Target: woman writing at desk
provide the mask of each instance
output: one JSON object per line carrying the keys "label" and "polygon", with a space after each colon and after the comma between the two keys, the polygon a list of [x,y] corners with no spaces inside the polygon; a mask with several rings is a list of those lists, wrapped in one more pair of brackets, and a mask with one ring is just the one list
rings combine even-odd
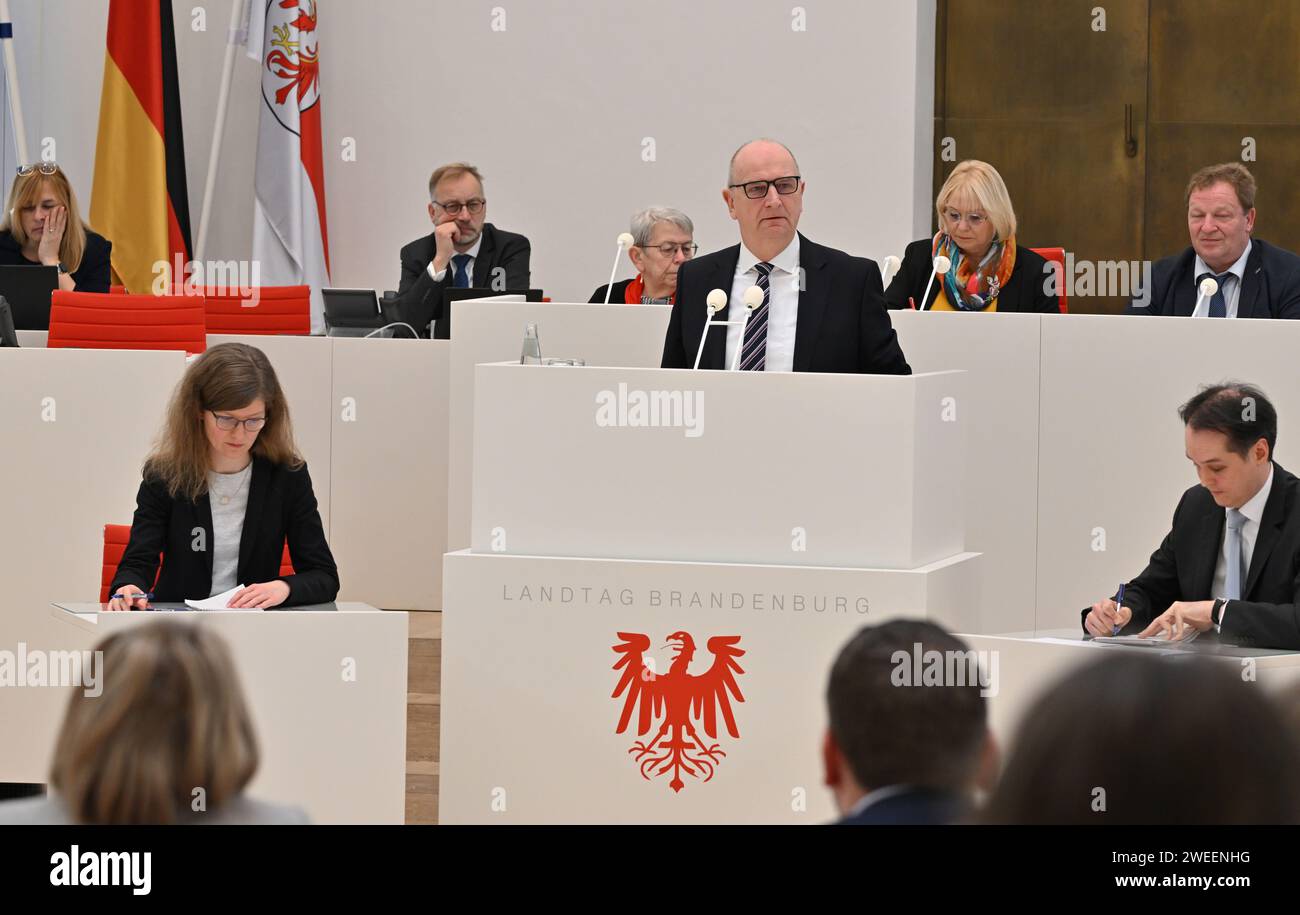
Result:
{"label": "woman writing at desk", "polygon": [[[171,401],[160,440],[145,462],[130,539],[113,580],[109,610],[141,609],[162,560],[153,599],[164,602],[207,598],[246,584],[228,603],[231,609],[255,609],[329,602],[336,598],[339,582],[336,565],[326,540],[307,468],[294,443],[288,407],[272,366],[260,349],[239,342],[213,346],[189,366]],[[286,540],[295,574],[280,576],[280,561]]]}

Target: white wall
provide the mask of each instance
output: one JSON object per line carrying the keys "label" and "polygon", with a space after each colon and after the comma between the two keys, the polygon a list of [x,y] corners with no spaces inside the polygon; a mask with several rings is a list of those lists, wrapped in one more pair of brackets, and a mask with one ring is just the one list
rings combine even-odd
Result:
{"label": "white wall", "polygon": [[[494,0],[318,0],[327,198],[334,283],[395,289],[400,245],[428,231],[426,183],[433,166],[467,158],[484,171],[491,222],[529,235],[533,244],[533,281],[558,300],[583,300],[607,278],[614,239],[634,209],[654,203],[678,206],[692,216],[703,251],[733,244],[738,237],[720,198],[727,160],[740,141],[772,134],[792,146],[808,184],[802,230],[817,241],[879,259],[928,231],[932,149],[934,0],[803,3],[807,31],[792,30],[794,4],[764,0],[705,4],[690,0],[611,4],[587,0],[530,0],[520,5]],[[102,79],[108,0],[11,0],[30,155],[38,157],[41,137],[50,136],[88,212]],[[192,224],[196,233],[232,0],[177,0],[174,4]],[[242,55],[237,60],[208,252],[210,258],[246,258],[250,254],[258,65]],[[344,163],[340,146],[347,136],[356,140],[357,160]],[[16,158],[6,132],[3,165],[10,176]],[[655,138],[655,161],[642,161],[642,138]],[[504,31],[493,31],[494,7],[504,11]],[[206,15],[206,31],[193,31],[196,8]]]}

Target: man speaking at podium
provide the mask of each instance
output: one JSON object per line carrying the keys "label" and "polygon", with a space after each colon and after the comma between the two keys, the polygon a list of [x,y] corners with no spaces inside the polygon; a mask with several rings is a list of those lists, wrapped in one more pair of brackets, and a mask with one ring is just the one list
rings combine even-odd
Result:
{"label": "man speaking at podium", "polygon": [[1202,632],[1215,628],[1226,642],[1260,648],[1300,650],[1300,480],[1272,461],[1277,432],[1277,411],[1260,389],[1246,384],[1228,383],[1207,387],[1181,407],[1187,457],[1195,464],[1200,484],[1184,492],[1174,513],[1172,528],[1139,577],[1124,585],[1121,602],[1109,597],[1083,611],[1083,629],[1096,637],[1118,633],[1182,639],[1193,629]]}
{"label": "man speaking at podium", "polygon": [[706,321],[708,295],[715,288],[727,293],[728,306],[717,311],[715,321],[741,321],[745,291],[754,285],[762,290],[762,302],[755,307],[742,334],[741,324],[711,328],[699,364],[701,368],[720,369],[733,365],[738,349],[740,370],[896,374],[911,374],[886,312],[879,268],[873,261],[816,244],[797,232],[805,186],[791,150],[775,140],[757,139],[742,145],[732,157],[727,187],[721,191],[732,218],[740,225],[741,244],[682,263],[662,359],[662,368],[693,368]]}

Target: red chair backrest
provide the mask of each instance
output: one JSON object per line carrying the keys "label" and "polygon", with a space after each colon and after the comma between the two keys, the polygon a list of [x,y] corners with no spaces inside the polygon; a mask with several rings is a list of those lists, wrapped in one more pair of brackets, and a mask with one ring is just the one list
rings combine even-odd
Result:
{"label": "red chair backrest", "polygon": [[[105,524],[103,535],[103,560],[101,578],[100,603],[106,603],[110,595],[109,589],[130,537],[131,525]],[[295,574],[291,561],[287,541],[282,552],[279,576],[287,576]],[[151,587],[156,586],[157,575]],[[159,575],[162,568],[160,562]]]}
{"label": "red chair backrest", "polygon": [[188,353],[201,353],[207,348],[203,298],[198,296],[167,296],[83,293],[58,290],[52,296],[47,347],[57,348],[184,350]]}
{"label": "red chair backrest", "polygon": [[237,289],[232,292],[220,292],[215,289],[205,290],[206,331],[211,334],[309,335],[311,331],[310,300],[310,287],[305,285],[295,286],[258,286],[246,300]]}
{"label": "red chair backrest", "polygon": [[1047,248],[1033,248],[1029,249],[1055,264],[1057,288],[1061,314],[1068,313],[1066,287],[1065,268],[1066,264],[1065,257],[1065,249],[1061,247],[1049,247]]}
{"label": "red chair backrest", "polygon": [[109,293],[117,295],[127,294],[127,288],[123,285],[117,285],[115,284],[110,286]]}

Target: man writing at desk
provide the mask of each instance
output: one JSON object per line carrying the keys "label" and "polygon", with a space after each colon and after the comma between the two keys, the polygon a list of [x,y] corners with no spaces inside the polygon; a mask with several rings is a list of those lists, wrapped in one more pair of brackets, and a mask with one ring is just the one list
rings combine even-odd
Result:
{"label": "man writing at desk", "polygon": [[1261,390],[1248,384],[1229,383],[1207,387],[1181,407],[1187,457],[1195,464],[1201,484],[1185,491],[1175,511],[1171,529],[1139,577],[1124,585],[1122,607],[1113,599],[1102,600],[1083,612],[1084,630],[1095,636],[1110,636],[1118,629],[1129,635],[1183,637],[1188,626],[1200,632],[1216,629],[1227,642],[1265,648],[1300,649],[1300,507],[1297,503],[1298,478],[1272,461],[1277,431],[1277,412]]}

